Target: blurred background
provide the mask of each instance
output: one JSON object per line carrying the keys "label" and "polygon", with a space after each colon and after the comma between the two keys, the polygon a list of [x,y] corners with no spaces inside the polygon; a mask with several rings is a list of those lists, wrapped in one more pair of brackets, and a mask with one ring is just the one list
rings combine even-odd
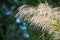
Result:
{"label": "blurred background", "polygon": [[16,17],[15,19],[15,16],[17,12],[18,11],[16,11],[18,7],[22,5],[22,0],[0,0],[0,40],[29,40],[30,36],[28,30],[27,32],[28,29],[27,28],[26,21],[21,20],[21,18],[20,17]]}
{"label": "blurred background", "polygon": [[[23,19],[19,16],[15,18],[15,16],[18,11],[17,12],[18,7],[22,6],[23,4],[36,5],[40,2],[45,2],[42,0],[0,0],[0,40],[47,40],[51,39],[51,40],[53,39],[49,37],[52,37],[50,35],[48,36],[46,32],[45,31],[43,35],[42,33],[43,33],[40,28],[39,30],[33,28],[34,25],[33,24],[30,28],[29,25],[26,20],[21,20]],[[57,1],[53,0],[48,2],[51,4],[55,4],[53,6],[54,8],[56,5],[57,4],[58,4],[57,7],[58,5],[59,7],[59,3],[58,3],[59,1],[60,0],[55,0]]]}

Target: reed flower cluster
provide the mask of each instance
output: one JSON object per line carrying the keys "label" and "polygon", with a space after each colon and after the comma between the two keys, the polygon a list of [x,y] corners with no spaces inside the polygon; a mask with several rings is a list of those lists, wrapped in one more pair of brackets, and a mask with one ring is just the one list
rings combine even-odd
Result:
{"label": "reed flower cluster", "polygon": [[55,40],[56,40],[60,39],[60,12],[59,7],[55,8],[50,7],[48,4],[49,3],[42,3],[37,6],[36,6],[23,5],[20,7],[18,9],[19,12],[17,13],[15,17],[19,16],[18,15],[22,17],[23,19],[28,21],[29,24],[30,22],[30,26],[34,24],[36,28],[40,28],[38,27],[42,28],[43,31],[48,31],[48,34],[52,34],[53,32],[53,35],[52,35],[54,39]]}

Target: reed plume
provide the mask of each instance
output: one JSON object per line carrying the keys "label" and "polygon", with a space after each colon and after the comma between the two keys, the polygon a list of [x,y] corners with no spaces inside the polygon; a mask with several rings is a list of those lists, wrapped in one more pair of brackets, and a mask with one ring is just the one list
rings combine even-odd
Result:
{"label": "reed plume", "polygon": [[53,36],[54,40],[56,40],[60,39],[60,12],[59,7],[55,8],[50,7],[47,3],[42,3],[37,6],[36,6],[23,5],[20,7],[18,9],[19,12],[17,13],[15,17],[19,16],[18,15],[25,20],[29,21],[27,22],[31,24],[29,25],[35,24],[33,25],[37,28],[41,27],[39,28],[42,28],[43,31],[48,31],[48,35],[49,34],[55,33],[51,36]]}

